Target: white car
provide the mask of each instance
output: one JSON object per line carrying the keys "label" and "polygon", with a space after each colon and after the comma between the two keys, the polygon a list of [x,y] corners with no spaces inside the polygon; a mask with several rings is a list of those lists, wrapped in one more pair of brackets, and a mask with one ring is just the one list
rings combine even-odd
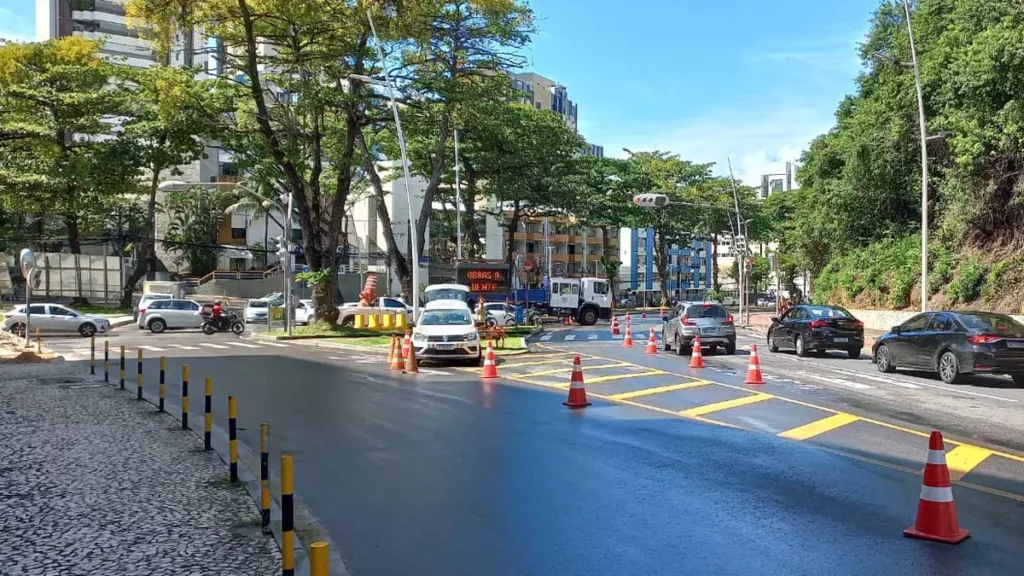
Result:
{"label": "white car", "polygon": [[199,328],[203,320],[201,314],[201,307],[196,301],[170,298],[151,301],[146,308],[140,309],[137,325],[140,329],[147,328],[154,333],[160,333],[167,329],[192,329]]}
{"label": "white car", "polygon": [[65,306],[54,304],[30,304],[29,309],[31,319],[26,318],[26,304],[16,306],[12,311],[4,314],[3,329],[21,334],[28,320],[30,331],[38,328],[43,333],[78,333],[84,337],[90,337],[97,333],[106,333],[110,328],[109,321],[99,316],[81,314]]}
{"label": "white car", "polygon": [[309,299],[300,299],[295,307],[294,314],[294,320],[296,324],[308,325],[315,322],[315,308],[313,300]]}
{"label": "white car", "polygon": [[455,360],[479,365],[482,358],[482,352],[479,335],[472,315],[468,308],[456,301],[438,301],[428,303],[421,313],[420,318],[412,332],[412,343],[416,350],[417,357],[429,360]]}
{"label": "white car", "polygon": [[514,306],[500,302],[493,303],[485,303],[484,306],[487,313],[488,320],[493,319],[497,326],[516,326],[516,315]]}
{"label": "white car", "polygon": [[133,312],[133,320],[138,321],[140,314],[140,310],[146,309],[150,303],[159,300],[172,298],[172,294],[154,293],[147,293],[142,295]]}
{"label": "white car", "polygon": [[244,322],[248,323],[267,322],[270,304],[267,300],[261,300],[257,299],[248,301],[244,310],[243,315]]}
{"label": "white car", "polygon": [[[397,298],[385,297],[382,298],[378,297],[371,301],[367,308],[377,308],[381,307],[381,300],[383,300],[383,306],[384,310],[393,312],[396,311],[404,311],[410,315],[412,312],[412,307]],[[354,308],[359,307],[359,302],[350,302],[342,305],[340,308]]]}

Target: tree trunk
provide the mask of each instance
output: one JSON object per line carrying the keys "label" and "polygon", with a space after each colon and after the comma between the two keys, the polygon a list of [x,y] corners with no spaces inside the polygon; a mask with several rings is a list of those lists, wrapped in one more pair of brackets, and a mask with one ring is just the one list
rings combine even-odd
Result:
{"label": "tree trunk", "polygon": [[475,172],[471,170],[467,170],[467,185],[462,194],[463,208],[462,228],[464,233],[464,241],[463,243],[464,255],[470,259],[474,259],[479,257],[478,251],[481,243],[480,234],[476,226],[475,213],[475,207],[477,180]]}
{"label": "tree trunk", "polygon": [[373,163],[373,158],[361,132],[357,137],[364,161],[364,168],[373,188],[377,213],[385,239],[388,255],[404,289],[411,295],[412,291],[412,271],[408,260],[400,251],[396,241],[390,215],[386,203],[381,179]]}
{"label": "tree trunk", "polygon": [[668,257],[666,240],[662,234],[656,232],[655,247],[655,264],[659,280],[662,299],[660,304],[665,305],[669,302],[668,296],[667,281],[668,277],[667,270]]}
{"label": "tree trunk", "polygon": [[142,236],[146,239],[140,257],[136,259],[136,267],[125,281],[122,292],[119,308],[131,308],[134,291],[138,282],[145,276],[150,280],[155,280],[155,264],[156,260],[155,247],[155,219],[156,199],[162,167],[153,167],[149,195],[147,202],[146,217]]}
{"label": "tree trunk", "polygon": [[713,288],[716,292],[720,290],[718,259],[719,255],[718,248],[718,235],[717,233],[713,235],[712,268],[712,280]]}
{"label": "tree trunk", "polygon": [[509,237],[506,243],[506,262],[510,265],[514,262],[516,242],[514,236],[517,229],[520,218],[520,201],[516,200],[513,205],[512,215],[506,224],[506,228],[508,232]]}

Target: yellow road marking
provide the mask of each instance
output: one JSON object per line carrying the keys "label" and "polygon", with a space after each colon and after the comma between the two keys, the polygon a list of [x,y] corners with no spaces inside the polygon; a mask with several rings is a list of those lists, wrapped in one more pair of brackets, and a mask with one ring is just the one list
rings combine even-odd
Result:
{"label": "yellow road marking", "polygon": [[572,366],[572,360],[567,358],[563,357],[561,358],[548,360],[526,361],[502,363],[498,365],[502,368],[512,368],[520,366],[529,366],[566,362],[570,370]]}
{"label": "yellow road marking", "polygon": [[857,416],[845,413],[839,413],[783,432],[777,435],[781,437],[799,441],[806,440],[856,421],[860,419]]}
{"label": "yellow road marking", "polygon": [[[663,375],[668,373],[658,370],[653,370],[648,372],[636,373],[631,373],[615,375],[604,376],[593,378],[585,378],[585,384],[595,384],[627,378],[637,377],[635,378]],[[568,387],[570,385],[565,383],[564,387]]]}
{"label": "yellow road marking", "polygon": [[721,402],[705,405],[679,412],[686,416],[701,416],[715,412],[756,403],[774,398],[771,394],[756,393],[748,396]]}
{"label": "yellow road marking", "polygon": [[608,396],[609,400],[617,401],[680,390],[710,385],[713,382],[706,380],[695,380],[697,381],[646,389],[640,390]]}
{"label": "yellow road marking", "polygon": [[[554,369],[535,372],[523,373],[522,376],[540,376],[564,373],[572,373],[572,364],[570,366]],[[617,362],[615,363],[591,366],[585,367],[589,370],[596,369],[627,367],[633,367],[633,365],[627,363]]]}
{"label": "yellow road marking", "polygon": [[968,473],[983,462],[986,458],[992,454],[992,451],[980,447],[964,445],[960,445],[955,448],[946,454],[947,466],[952,480],[960,480]]}

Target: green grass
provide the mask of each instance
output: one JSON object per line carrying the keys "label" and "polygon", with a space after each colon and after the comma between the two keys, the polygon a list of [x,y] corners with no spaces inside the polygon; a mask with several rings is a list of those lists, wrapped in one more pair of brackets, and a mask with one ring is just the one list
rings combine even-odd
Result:
{"label": "green grass", "polygon": [[[392,334],[400,334],[404,331],[382,331],[336,327],[332,327],[328,324],[324,322],[318,322],[308,326],[302,326],[294,328],[293,334],[297,336],[316,337],[330,337],[347,338],[370,337],[382,336],[386,339]],[[282,336],[287,333],[282,330],[266,331],[267,336]]]}

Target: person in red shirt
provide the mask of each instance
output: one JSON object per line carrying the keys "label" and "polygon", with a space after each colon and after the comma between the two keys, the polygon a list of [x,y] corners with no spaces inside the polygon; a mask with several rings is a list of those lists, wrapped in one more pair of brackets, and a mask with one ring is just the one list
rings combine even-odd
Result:
{"label": "person in red shirt", "polygon": [[221,325],[222,323],[222,313],[223,309],[220,301],[216,301],[213,306],[211,312],[211,318],[212,322],[217,329],[222,329]]}

